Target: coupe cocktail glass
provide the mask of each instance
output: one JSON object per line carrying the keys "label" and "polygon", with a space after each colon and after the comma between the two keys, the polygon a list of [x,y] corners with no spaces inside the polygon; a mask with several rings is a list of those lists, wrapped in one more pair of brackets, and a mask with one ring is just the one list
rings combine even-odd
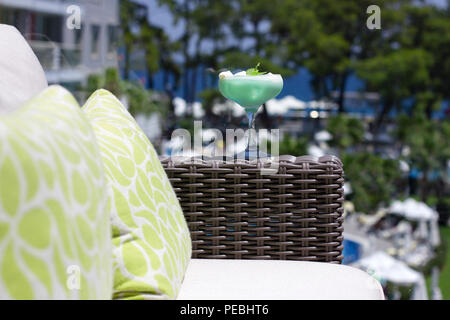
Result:
{"label": "coupe cocktail glass", "polygon": [[[245,152],[245,159],[249,160],[251,159],[268,157],[268,155],[258,150],[258,146],[255,135],[255,121],[256,115],[261,106],[269,100],[274,98],[279,95],[283,88],[283,80],[281,76],[277,74],[251,75],[247,75],[242,72],[234,75],[230,72],[224,72],[219,75],[219,90],[224,97],[235,102],[245,109],[248,119],[249,126],[248,135],[248,143]],[[239,154],[237,158],[243,158],[244,155]]]}

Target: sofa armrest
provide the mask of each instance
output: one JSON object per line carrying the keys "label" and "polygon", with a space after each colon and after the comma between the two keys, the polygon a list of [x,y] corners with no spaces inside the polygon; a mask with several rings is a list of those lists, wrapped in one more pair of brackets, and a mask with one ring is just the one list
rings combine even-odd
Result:
{"label": "sofa armrest", "polygon": [[[231,161],[207,160],[195,158],[162,158],[161,162],[179,199],[191,233],[194,258],[217,259],[261,259],[314,261],[338,263],[342,262],[343,182],[344,184],[342,162],[332,155],[319,158],[308,156],[300,157],[282,156],[269,161],[253,161],[237,160]],[[279,168],[272,173],[263,175],[261,168]]]}

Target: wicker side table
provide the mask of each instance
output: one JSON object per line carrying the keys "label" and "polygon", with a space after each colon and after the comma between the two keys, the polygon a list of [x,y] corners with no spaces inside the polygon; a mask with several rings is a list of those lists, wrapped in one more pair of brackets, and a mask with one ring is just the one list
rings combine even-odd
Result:
{"label": "wicker side table", "polygon": [[[342,262],[343,220],[343,170],[341,161],[332,155],[319,158],[308,156],[299,157],[281,156],[269,162],[237,160],[231,161],[205,160],[194,158],[161,158],[163,166],[179,199],[191,232],[193,251],[193,258],[218,259],[271,259],[313,261],[337,263]],[[278,171],[270,174],[261,174],[261,168],[271,166],[278,165]]]}

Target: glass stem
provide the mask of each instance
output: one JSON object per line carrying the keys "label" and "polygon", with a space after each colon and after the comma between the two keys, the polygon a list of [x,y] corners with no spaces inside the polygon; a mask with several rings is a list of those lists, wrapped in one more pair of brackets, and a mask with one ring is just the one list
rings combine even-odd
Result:
{"label": "glass stem", "polygon": [[255,127],[256,113],[252,112],[248,112],[247,114],[249,126],[248,145],[247,149],[249,150],[254,149],[256,148],[256,144],[254,139],[253,132],[255,131]]}

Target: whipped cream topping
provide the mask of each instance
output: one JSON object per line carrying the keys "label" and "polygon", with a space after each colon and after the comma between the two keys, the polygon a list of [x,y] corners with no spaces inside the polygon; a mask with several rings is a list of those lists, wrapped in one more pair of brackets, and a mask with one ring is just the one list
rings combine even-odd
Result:
{"label": "whipped cream topping", "polygon": [[223,71],[225,72],[221,72],[219,75],[219,78],[222,79],[230,77],[233,77],[234,76],[232,72],[230,71]]}
{"label": "whipped cream topping", "polygon": [[274,79],[275,78],[277,79],[281,76],[277,74],[268,73],[263,75],[248,75],[247,76],[246,71],[242,71],[235,74],[234,74],[230,71],[224,71],[219,74],[219,78],[221,79],[237,77],[245,77],[243,76],[250,77],[261,77],[270,78]]}

